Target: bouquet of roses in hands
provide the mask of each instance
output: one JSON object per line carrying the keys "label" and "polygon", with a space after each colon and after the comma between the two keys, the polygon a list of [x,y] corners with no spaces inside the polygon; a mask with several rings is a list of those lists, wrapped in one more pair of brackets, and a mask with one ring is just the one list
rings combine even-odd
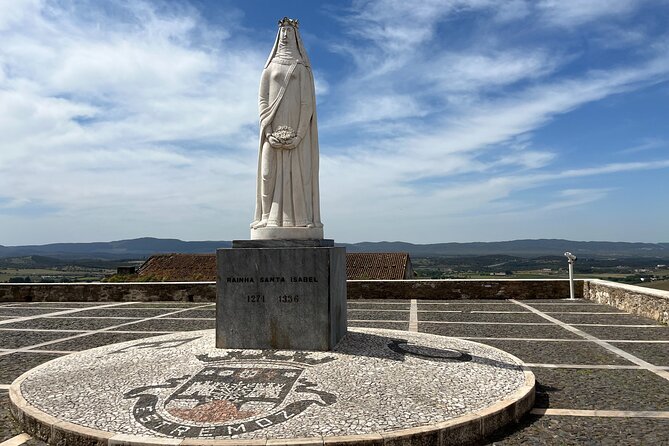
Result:
{"label": "bouquet of roses in hands", "polygon": [[277,140],[280,144],[286,146],[285,149],[291,148],[295,148],[289,144],[298,136],[297,135],[294,129],[289,126],[280,126],[270,135]]}

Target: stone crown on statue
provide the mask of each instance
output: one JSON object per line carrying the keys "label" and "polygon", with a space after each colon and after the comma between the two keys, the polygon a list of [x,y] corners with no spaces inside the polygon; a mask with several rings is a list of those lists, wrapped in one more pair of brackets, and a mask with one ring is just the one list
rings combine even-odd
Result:
{"label": "stone crown on statue", "polygon": [[287,17],[284,17],[284,18],[278,21],[279,28],[280,27],[287,26],[291,26],[295,28],[299,28],[299,21],[296,19],[291,19]]}

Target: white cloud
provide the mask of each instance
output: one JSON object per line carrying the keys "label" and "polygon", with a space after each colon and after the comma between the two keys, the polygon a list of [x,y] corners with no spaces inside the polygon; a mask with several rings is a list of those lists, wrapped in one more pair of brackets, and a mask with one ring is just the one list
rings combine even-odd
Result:
{"label": "white cloud", "polygon": [[573,207],[582,206],[605,198],[612,189],[564,189],[558,195],[558,197],[543,207],[543,210],[548,211]]}
{"label": "white cloud", "polygon": [[471,93],[483,89],[492,89],[513,84],[522,80],[539,78],[552,72],[558,65],[561,58],[554,54],[550,55],[543,51],[531,51],[514,50],[510,51],[495,51],[488,54],[482,53],[446,53],[427,66],[427,78],[436,81],[441,90],[447,92],[462,92]]}
{"label": "white cloud", "polygon": [[[252,202],[257,112],[257,77],[265,56],[254,48],[230,44],[220,32],[207,32],[205,22],[193,11],[157,12],[150,3],[134,2],[121,4],[123,14],[108,16],[91,4],[101,21],[89,22],[74,9],[63,9],[57,3],[23,2],[10,14],[0,15],[0,66],[4,67],[0,82],[0,165],[0,195],[9,197],[10,202],[30,203],[47,209],[56,231],[64,231],[73,218],[80,223],[81,239],[97,238],[95,230],[103,220],[131,214],[143,233],[151,232],[147,225],[156,220],[174,221],[175,206],[186,215],[208,206],[215,215],[244,206],[241,196]],[[22,233],[21,225],[8,237],[26,241],[35,235]],[[251,216],[251,210],[236,217],[241,225]],[[241,193],[237,188],[252,185]]]}
{"label": "white cloud", "polygon": [[566,26],[574,26],[611,16],[624,15],[628,14],[635,10],[641,3],[637,0],[589,0],[585,1],[579,0],[541,0],[537,5],[544,19],[557,25]]}

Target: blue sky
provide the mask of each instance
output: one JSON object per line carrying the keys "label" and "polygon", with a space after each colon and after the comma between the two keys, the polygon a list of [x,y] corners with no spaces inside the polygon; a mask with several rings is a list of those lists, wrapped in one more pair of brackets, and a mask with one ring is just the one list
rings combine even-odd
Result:
{"label": "blue sky", "polygon": [[0,245],[76,241],[100,241],[149,236],[199,240],[246,238],[253,213],[257,156],[257,90],[262,67],[272,45],[278,19],[285,15],[300,19],[302,35],[315,71],[321,147],[321,204],[326,237],[342,242],[400,240],[419,243],[504,240],[524,238],[669,242],[669,2],[665,0],[581,0],[323,1],[90,1],[0,0]]}

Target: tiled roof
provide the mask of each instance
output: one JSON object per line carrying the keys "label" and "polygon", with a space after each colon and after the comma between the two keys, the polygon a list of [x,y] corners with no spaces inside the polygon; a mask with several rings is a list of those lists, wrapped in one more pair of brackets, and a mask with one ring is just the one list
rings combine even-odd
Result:
{"label": "tiled roof", "polygon": [[139,276],[147,277],[157,281],[216,281],[216,258],[215,254],[161,254],[152,256],[140,267],[138,272]]}
{"label": "tiled roof", "polygon": [[352,280],[392,280],[405,279],[406,270],[409,262],[409,253],[347,253],[346,270],[347,268],[347,279]]}
{"label": "tiled roof", "polygon": [[[138,272],[139,276],[158,281],[216,281],[216,254],[160,254],[152,256],[140,267]],[[347,279],[387,280],[404,279],[409,259],[409,253],[347,253],[346,265]]]}

